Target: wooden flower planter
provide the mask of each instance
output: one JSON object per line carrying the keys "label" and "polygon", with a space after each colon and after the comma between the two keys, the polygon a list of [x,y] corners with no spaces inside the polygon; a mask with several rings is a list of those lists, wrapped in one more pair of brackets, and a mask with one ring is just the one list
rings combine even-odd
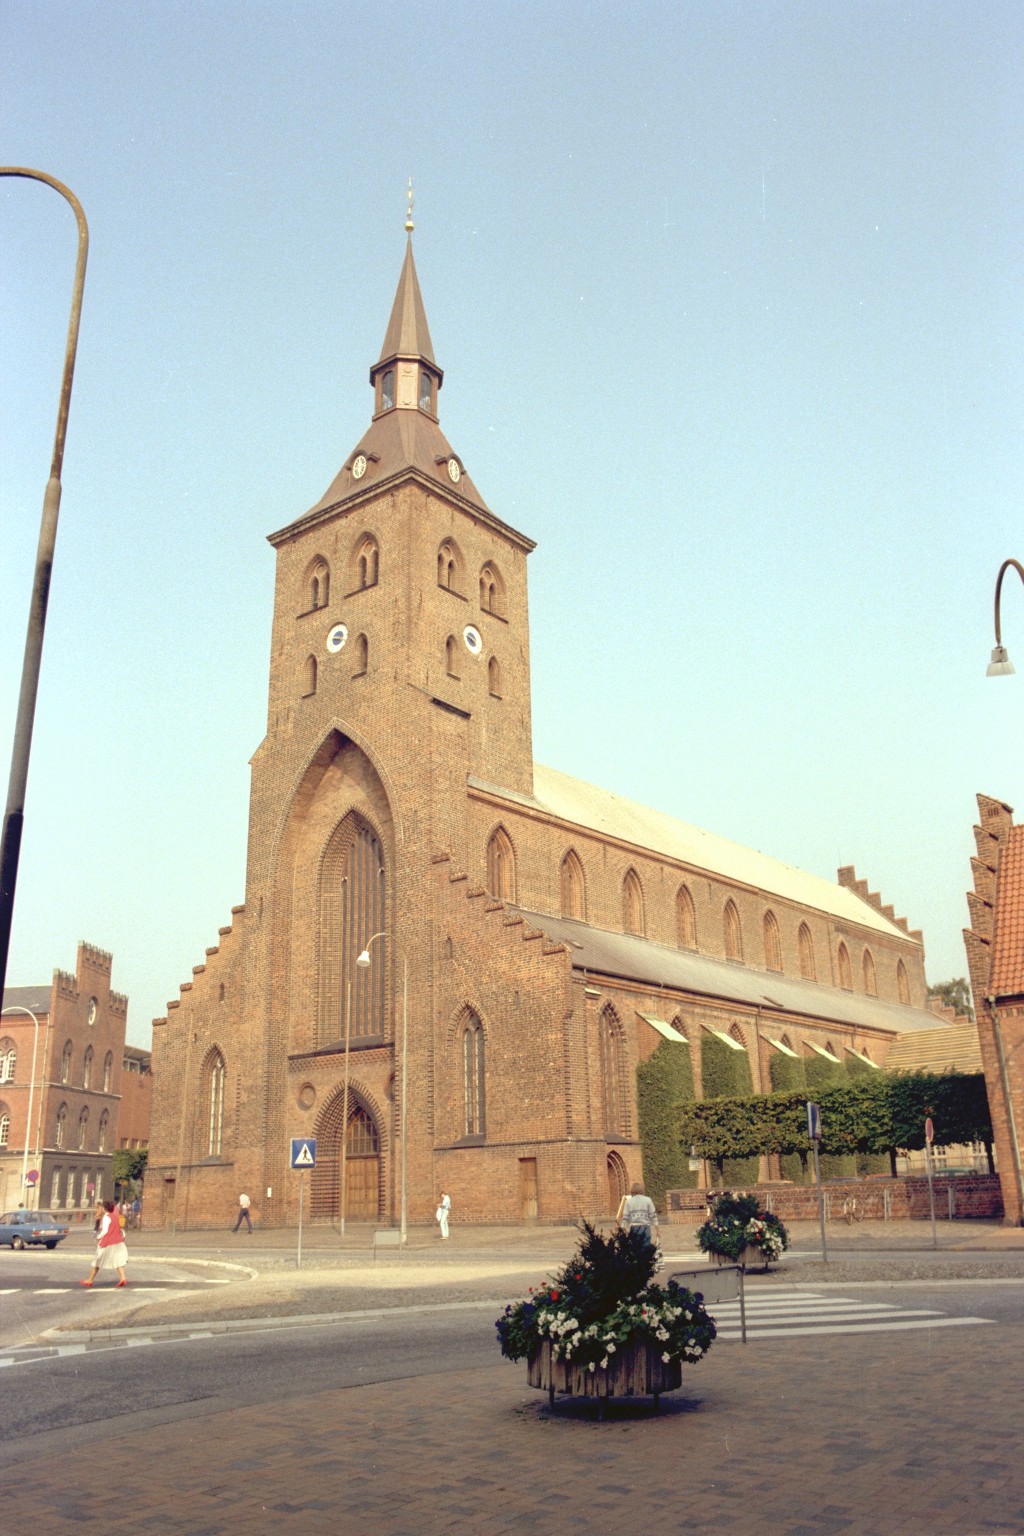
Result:
{"label": "wooden flower planter", "polygon": [[661,1393],[679,1389],[682,1381],[681,1362],[664,1362],[658,1349],[646,1341],[618,1346],[607,1368],[599,1367],[593,1372],[583,1366],[553,1358],[551,1340],[543,1340],[537,1351],[528,1358],[528,1386],[548,1391],[550,1404],[554,1405],[555,1393],[599,1399],[602,1418],[607,1399],[611,1397],[652,1396],[657,1411]]}

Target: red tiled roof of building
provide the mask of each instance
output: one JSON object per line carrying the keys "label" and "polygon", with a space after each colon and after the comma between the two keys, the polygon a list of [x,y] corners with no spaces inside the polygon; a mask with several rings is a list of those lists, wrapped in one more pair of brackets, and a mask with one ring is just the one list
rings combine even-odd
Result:
{"label": "red tiled roof of building", "polygon": [[1024,994],[1024,825],[1011,827],[1001,852],[998,868],[990,990],[997,998]]}

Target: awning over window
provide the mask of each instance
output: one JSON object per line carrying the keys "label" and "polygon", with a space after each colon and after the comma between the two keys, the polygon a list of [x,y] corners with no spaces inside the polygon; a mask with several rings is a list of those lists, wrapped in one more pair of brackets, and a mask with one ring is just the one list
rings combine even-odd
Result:
{"label": "awning over window", "polygon": [[701,1026],[710,1034],[715,1036],[730,1048],[739,1051],[744,1051],[744,1046],[726,1033],[713,1028],[707,1025]]}
{"label": "awning over window", "polygon": [[672,1025],[652,1015],[638,1011],[638,1017],[647,1023],[666,1039],[678,1043],[689,1044],[687,1038]]}
{"label": "awning over window", "polygon": [[826,1060],[835,1064],[841,1064],[838,1058],[829,1050],[824,1047],[817,1045],[814,1041],[807,1040],[805,1042],[810,1049],[814,1051]]}
{"label": "awning over window", "polygon": [[764,1038],[768,1041],[768,1043],[785,1055],[799,1060],[799,1053],[786,1044],[782,1041],[766,1035]]}
{"label": "awning over window", "polygon": [[879,1065],[871,1060],[867,1055],[849,1045],[845,1045],[845,1050],[864,1064],[875,1070],[880,1070]]}

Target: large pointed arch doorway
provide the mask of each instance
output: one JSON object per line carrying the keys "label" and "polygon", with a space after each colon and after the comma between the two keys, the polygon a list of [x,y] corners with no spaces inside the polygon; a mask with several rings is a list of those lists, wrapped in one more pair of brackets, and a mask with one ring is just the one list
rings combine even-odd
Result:
{"label": "large pointed arch doorway", "polygon": [[612,1151],[607,1156],[608,1211],[613,1214],[617,1212],[621,1200],[628,1192],[626,1165],[619,1153]]}
{"label": "large pointed arch doorway", "polygon": [[350,1089],[345,1162],[345,1208],[342,1212],[341,1184],[342,1180],[341,1136],[344,1096],[340,1090],[326,1107],[317,1129],[317,1162],[312,1174],[311,1219],[335,1221],[339,1219],[377,1221],[381,1213],[381,1168],[380,1139],[376,1122],[372,1114]]}

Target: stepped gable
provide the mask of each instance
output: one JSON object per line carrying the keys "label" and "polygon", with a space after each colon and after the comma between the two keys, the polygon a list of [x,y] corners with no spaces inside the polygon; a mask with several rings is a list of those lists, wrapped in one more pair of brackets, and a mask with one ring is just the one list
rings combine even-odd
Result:
{"label": "stepped gable", "polygon": [[[977,855],[971,862],[975,888],[967,893],[970,927],[963,930],[971,985],[977,1009],[993,989],[993,946],[996,902],[1003,879],[1003,853],[1014,831],[1012,807],[1003,802],[978,793],[979,822],[973,828]],[[1007,895],[1015,897],[1007,903],[1008,915],[1001,925],[1007,935],[1002,943],[1000,965],[1010,972],[1014,964],[1010,938],[1016,934],[1019,967],[1024,970],[1024,958],[1020,958],[1024,943],[1024,919],[1020,915],[1022,902],[1013,889],[1018,879],[1012,870],[1006,876]],[[1021,855],[1015,854],[1014,862],[1019,868]]]}
{"label": "stepped gable", "polygon": [[837,874],[838,884],[851,892],[917,942],[923,942],[923,934],[920,929],[910,930],[906,917],[896,917],[892,904],[883,904],[880,894],[869,890],[868,884],[865,880],[857,878],[855,866],[849,865],[838,868]]}

